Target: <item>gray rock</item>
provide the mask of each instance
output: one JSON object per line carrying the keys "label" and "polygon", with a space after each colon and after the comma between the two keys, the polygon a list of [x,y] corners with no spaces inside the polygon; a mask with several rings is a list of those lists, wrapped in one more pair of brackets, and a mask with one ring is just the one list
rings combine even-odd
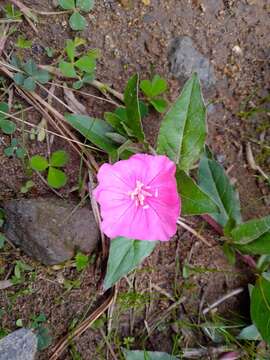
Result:
{"label": "gray rock", "polygon": [[205,86],[208,87],[215,84],[216,81],[213,68],[208,59],[199,52],[195,47],[192,39],[186,36],[182,36],[174,39],[171,44],[169,51],[168,57],[170,65],[170,70],[174,76],[181,80],[185,80],[191,76],[193,72],[197,72],[199,77]]}
{"label": "gray rock", "polygon": [[15,244],[20,247],[30,256],[46,265],[50,265],[59,263],[71,258],[76,250],[89,253],[95,249],[99,238],[99,231],[90,207],[82,207],[74,211],[76,204],[61,199],[53,198],[38,198],[34,199],[23,199],[4,202],[1,206],[4,208],[7,220],[5,230],[7,238]]}
{"label": "gray rock", "polygon": [[34,360],[37,350],[37,339],[34,333],[30,329],[26,329],[22,328],[12,333],[0,340],[0,360]]}

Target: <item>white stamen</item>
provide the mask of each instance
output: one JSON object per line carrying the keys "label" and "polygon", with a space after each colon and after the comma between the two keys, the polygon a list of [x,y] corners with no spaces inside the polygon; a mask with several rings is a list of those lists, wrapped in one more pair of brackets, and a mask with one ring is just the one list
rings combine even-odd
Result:
{"label": "white stamen", "polygon": [[144,207],[143,205],[143,209],[145,209],[145,210],[149,208],[149,205],[145,205]]}

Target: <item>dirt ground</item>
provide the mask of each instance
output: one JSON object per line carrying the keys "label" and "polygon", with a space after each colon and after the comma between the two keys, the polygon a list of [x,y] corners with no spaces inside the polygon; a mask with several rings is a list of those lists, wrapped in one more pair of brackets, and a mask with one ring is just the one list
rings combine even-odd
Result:
{"label": "dirt ground", "polygon": [[[269,213],[269,188],[248,164],[246,153],[246,142],[250,142],[256,160],[265,171],[269,171],[269,154],[261,156],[264,151],[258,143],[263,132],[265,143],[270,140],[269,116],[258,112],[252,117],[245,118],[238,113],[258,104],[269,92],[269,60],[270,52],[269,41],[270,27],[269,18],[270,6],[268,0],[150,0],[150,6],[138,0],[96,0],[95,8],[87,17],[88,25],[86,30],[80,33],[80,37],[87,39],[90,48],[100,49],[101,53],[97,69],[97,78],[122,92],[128,77],[137,71],[142,78],[149,78],[153,72],[165,77],[169,83],[168,99],[172,101],[177,97],[183,83],[171,75],[168,54],[172,40],[176,37],[186,35],[192,39],[197,49],[209,59],[214,68],[216,81],[214,86],[203,89],[206,100],[215,104],[214,111],[210,111],[208,117],[209,133],[208,142],[239,189],[244,218],[258,217]],[[105,359],[107,350],[105,344],[108,340],[118,354],[120,346],[125,346],[124,339],[134,338],[130,348],[172,352],[175,345],[175,335],[182,335],[178,347],[207,345],[210,340],[197,331],[184,333],[179,330],[179,325],[183,320],[190,323],[197,322],[198,312],[231,290],[246,285],[250,278],[245,265],[239,260],[236,267],[229,265],[218,243],[219,237],[202,220],[190,218],[194,224],[210,241],[212,245],[210,249],[181,228],[172,242],[158,246],[129,284],[123,279],[112,323],[112,334],[109,339],[105,339],[106,325],[88,330],[73,343],[83,360]],[[37,277],[26,286],[21,285],[0,293],[0,308],[5,309],[1,327],[11,330],[16,328],[16,319],[21,318],[26,321],[34,314],[45,312],[54,343],[70,330],[70,326],[97,306],[96,284],[100,275],[97,266],[91,266],[81,277],[81,286],[68,291],[64,289],[60,278],[74,279],[79,276],[75,269],[67,266],[62,270],[55,270],[41,266],[17,251],[1,252],[0,262],[5,269],[4,276],[8,272],[9,264],[21,258],[35,267]],[[40,62],[49,64],[51,60],[47,57],[44,49],[48,46],[59,50],[64,47],[65,40],[76,35],[69,27],[66,16],[40,16],[37,36],[25,21],[19,28],[21,33],[33,41],[31,52],[25,50],[25,56],[31,55]],[[23,196],[19,190],[26,178],[25,171],[18,160],[9,160],[3,156],[3,146],[0,146],[0,200]],[[244,293],[222,304],[218,309],[220,314],[226,318],[232,318],[236,312],[248,317],[248,294]],[[70,179],[69,185],[61,192],[65,195],[78,182],[79,160],[64,141],[55,140],[53,149],[66,148],[72,156],[67,169]],[[113,107],[103,102],[97,102],[94,98],[81,96],[79,100],[85,104],[91,115],[100,117]],[[156,113],[146,119],[144,126],[150,142],[154,144],[161,119]],[[54,1],[44,0],[23,0],[23,4],[40,11],[55,11]],[[187,279],[183,278],[181,269],[186,261],[205,271],[199,271]],[[35,177],[36,187],[25,196],[47,195],[49,190]],[[46,145],[30,142],[27,146],[30,153],[46,154]],[[174,302],[183,298],[183,302],[170,311],[168,317],[158,324],[158,319]],[[27,116],[27,121],[38,123],[41,118],[32,110]],[[39,359],[48,359],[53,346],[40,354]],[[61,360],[78,359],[67,350]],[[97,91],[89,87],[84,90],[99,96]],[[133,296],[135,290],[143,296],[139,299]],[[146,323],[153,329],[148,337]],[[7,53],[12,49],[10,41],[6,48]]]}

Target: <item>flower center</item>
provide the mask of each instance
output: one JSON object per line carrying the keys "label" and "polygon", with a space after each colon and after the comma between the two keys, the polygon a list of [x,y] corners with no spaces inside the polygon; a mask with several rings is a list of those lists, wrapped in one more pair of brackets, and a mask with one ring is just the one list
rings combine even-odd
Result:
{"label": "flower center", "polygon": [[[145,201],[147,197],[152,197],[153,195],[152,193],[148,191],[151,187],[149,186],[145,186],[141,181],[137,180],[136,180],[136,186],[134,190],[133,191],[129,191],[128,194],[131,198],[133,200],[135,200],[135,205],[138,206],[143,206],[144,210],[145,209],[149,208],[149,205],[145,205]],[[156,198],[158,196],[158,192],[156,188],[155,195]]]}

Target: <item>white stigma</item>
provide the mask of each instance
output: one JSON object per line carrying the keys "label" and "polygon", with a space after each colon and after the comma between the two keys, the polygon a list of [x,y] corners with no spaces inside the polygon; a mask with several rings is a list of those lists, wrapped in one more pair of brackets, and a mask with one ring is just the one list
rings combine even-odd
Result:
{"label": "white stigma", "polygon": [[[131,198],[133,200],[135,200],[135,205],[138,206],[140,206],[139,205],[143,207],[143,209],[148,209],[149,207],[149,205],[145,204],[145,199],[148,197],[152,197],[153,195],[148,190],[152,187],[148,186],[144,186],[144,185],[141,181],[137,180],[136,181],[136,186],[134,190],[133,191],[129,191],[128,194]],[[158,192],[156,188],[155,195],[156,198],[158,196]]]}

